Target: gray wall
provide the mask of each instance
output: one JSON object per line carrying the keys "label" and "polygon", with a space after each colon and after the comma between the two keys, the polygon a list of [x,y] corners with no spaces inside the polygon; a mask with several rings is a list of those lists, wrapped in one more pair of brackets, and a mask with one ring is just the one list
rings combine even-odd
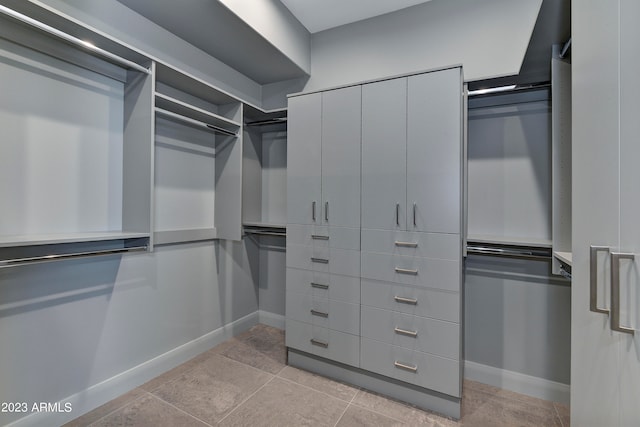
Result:
{"label": "gray wall", "polygon": [[471,255],[466,259],[465,278],[465,360],[497,368],[520,373],[565,384],[570,383],[570,348],[571,286],[566,280],[550,277],[550,262],[512,259]]}
{"label": "gray wall", "polygon": [[518,74],[542,1],[538,0],[515,1],[507,0],[433,0],[428,2],[392,13],[313,34],[311,40],[311,77],[304,90],[315,90],[372,79],[462,64],[466,81]]}
{"label": "gray wall", "polygon": [[[250,267],[248,260],[251,249],[237,243],[222,242],[157,247],[155,253],[59,262],[0,270],[0,341],[2,345],[0,352],[0,395],[3,401],[20,402],[55,402],[79,393],[85,393],[98,384],[256,311],[258,307],[257,289],[253,286],[259,270]],[[0,425],[4,425],[25,415],[0,413]],[[78,417],[82,408],[76,404],[70,418]],[[111,398],[127,390],[113,390]]]}

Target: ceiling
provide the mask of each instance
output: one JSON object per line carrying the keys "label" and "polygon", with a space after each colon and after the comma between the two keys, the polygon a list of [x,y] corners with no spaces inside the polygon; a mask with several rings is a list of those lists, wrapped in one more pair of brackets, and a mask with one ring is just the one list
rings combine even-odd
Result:
{"label": "ceiling", "polygon": [[311,34],[321,31],[354,22],[381,15],[429,1],[431,0],[352,0],[348,1],[342,0],[280,0],[291,12],[307,29]]}
{"label": "ceiling", "polygon": [[[289,58],[260,35],[218,0],[191,0],[187,3],[173,0],[117,0],[125,5],[260,84],[267,84],[306,76],[305,72]],[[570,0],[543,0],[541,10],[519,75],[488,81],[470,83],[470,88],[490,87],[505,84],[523,84],[550,80],[551,45],[566,42],[570,36]],[[383,14],[429,1],[423,0],[280,0],[301,23],[312,33]]]}

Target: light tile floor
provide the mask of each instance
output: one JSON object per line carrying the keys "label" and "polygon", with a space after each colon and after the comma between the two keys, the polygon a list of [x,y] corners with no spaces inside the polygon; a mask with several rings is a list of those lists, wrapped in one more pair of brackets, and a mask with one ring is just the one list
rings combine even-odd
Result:
{"label": "light tile floor", "polygon": [[412,407],[370,392],[287,366],[283,331],[264,325],[257,325],[244,334],[225,342],[122,396],[67,424],[68,427],[85,426],[100,427],[121,426],[252,426],[282,427],[287,426],[368,426],[423,426],[440,427],[465,426],[480,427],[569,426],[569,410],[566,406],[530,397],[471,381],[465,381],[463,388],[462,420],[456,421]]}

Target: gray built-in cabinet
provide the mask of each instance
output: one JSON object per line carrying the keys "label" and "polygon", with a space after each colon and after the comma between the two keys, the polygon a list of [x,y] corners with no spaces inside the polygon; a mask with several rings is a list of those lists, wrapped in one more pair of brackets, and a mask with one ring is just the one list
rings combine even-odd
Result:
{"label": "gray built-in cabinet", "polygon": [[462,69],[454,68],[289,97],[286,340],[291,364],[348,381],[456,417],[460,415],[462,342],[461,320],[462,198]]}

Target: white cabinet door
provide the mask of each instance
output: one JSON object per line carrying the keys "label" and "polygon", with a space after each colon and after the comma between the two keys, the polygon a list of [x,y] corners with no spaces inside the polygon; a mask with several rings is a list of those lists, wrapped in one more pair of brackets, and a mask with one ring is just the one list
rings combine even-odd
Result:
{"label": "white cabinet door", "polygon": [[320,93],[290,97],[288,108],[287,167],[287,222],[295,224],[320,224],[321,188],[321,111],[322,97]]}
{"label": "white cabinet door", "polygon": [[[608,315],[590,311],[590,273],[589,256],[591,244],[618,249],[619,205],[618,167],[619,157],[618,36],[617,32],[619,15],[618,1],[599,0],[586,2],[572,1],[572,239],[573,266],[572,274],[571,375],[571,424],[578,426],[619,426],[619,366],[618,353],[620,334],[611,332]],[[610,284],[609,259],[603,253],[597,261],[598,307],[609,307],[608,299]]]}
{"label": "white cabinet door", "polygon": [[407,230],[420,231],[450,233],[460,233],[461,221],[461,142],[462,116],[461,105],[462,101],[460,68],[446,70],[408,77],[407,164]]}
{"label": "white cabinet door", "polygon": [[619,333],[621,342],[620,355],[620,422],[621,426],[640,426],[640,331],[640,264],[640,228],[638,224],[640,217],[640,169],[638,165],[640,150],[640,87],[637,83],[637,78],[640,73],[640,49],[637,44],[640,39],[640,27],[637,23],[640,18],[640,3],[636,0],[620,0],[620,231],[620,251],[635,254],[635,261],[623,260],[620,264],[620,291],[621,325],[635,329],[635,334]]}
{"label": "white cabinet door", "polygon": [[362,92],[362,227],[372,229],[389,229],[406,230],[406,144],[407,78],[400,78],[391,80],[363,85]]}
{"label": "white cabinet door", "polygon": [[328,91],[322,94],[322,205],[321,223],[327,225],[360,228],[360,189],[361,111],[361,86],[353,86],[348,88]]}

